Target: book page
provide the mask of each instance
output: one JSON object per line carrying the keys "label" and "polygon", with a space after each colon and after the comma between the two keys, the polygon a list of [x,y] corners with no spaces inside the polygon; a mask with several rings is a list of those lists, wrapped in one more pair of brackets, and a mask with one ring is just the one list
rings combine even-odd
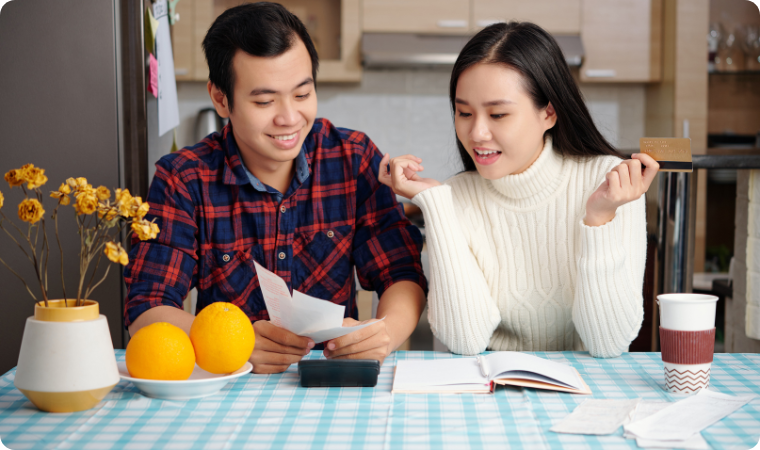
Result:
{"label": "book page", "polygon": [[[508,378],[512,377],[547,382],[580,390],[584,389],[585,387],[576,370],[570,366],[531,355],[518,352],[495,352],[485,356],[488,366],[489,378],[493,380],[501,378]],[[541,377],[526,377],[525,372],[531,372]]]}
{"label": "book page", "polygon": [[[475,358],[449,358],[436,360],[407,360],[398,362],[395,374],[393,386],[394,391],[406,390],[439,392],[445,390],[474,390],[479,391],[486,390],[490,391],[490,384],[488,379],[482,375],[480,367]],[[451,388],[438,389],[441,387],[449,387]]]}

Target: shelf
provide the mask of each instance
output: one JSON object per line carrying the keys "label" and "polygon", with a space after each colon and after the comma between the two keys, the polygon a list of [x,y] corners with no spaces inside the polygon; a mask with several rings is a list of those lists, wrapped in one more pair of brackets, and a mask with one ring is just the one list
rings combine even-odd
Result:
{"label": "shelf", "polygon": [[755,70],[751,71],[747,70],[742,70],[740,71],[711,71],[713,72],[708,71],[709,76],[710,75],[756,75],[760,74],[760,70]]}

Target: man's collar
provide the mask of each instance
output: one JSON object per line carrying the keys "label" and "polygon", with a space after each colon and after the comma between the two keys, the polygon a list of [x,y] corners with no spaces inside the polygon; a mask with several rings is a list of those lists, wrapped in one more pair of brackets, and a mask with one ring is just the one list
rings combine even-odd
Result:
{"label": "man's collar", "polygon": [[[232,124],[230,121],[222,130],[221,134],[222,138],[222,144],[225,155],[225,162],[223,172],[223,182],[226,184],[241,185],[249,183],[256,189],[263,192],[267,192],[266,188],[263,183],[250,172],[244,164],[232,132]],[[303,144],[301,150],[295,160],[295,175],[299,183],[303,183],[310,174],[310,160],[316,146],[315,131],[313,126]]]}

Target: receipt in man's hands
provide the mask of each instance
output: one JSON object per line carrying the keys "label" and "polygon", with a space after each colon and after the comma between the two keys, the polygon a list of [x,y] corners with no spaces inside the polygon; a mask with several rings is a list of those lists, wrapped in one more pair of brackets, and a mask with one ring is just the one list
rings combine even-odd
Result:
{"label": "receipt in man's hands", "polygon": [[613,433],[630,418],[640,399],[624,400],[587,399],[577,407],[560,422],[549,430],[560,433],[596,435],[608,435]]}
{"label": "receipt in man's hands", "polygon": [[652,440],[686,440],[737,410],[756,397],[753,395],[732,396],[711,391],[704,389],[697,394],[680,401],[676,402],[644,419],[633,422],[624,426],[626,434],[637,438]]}
{"label": "receipt in man's hands", "polygon": [[294,290],[292,298],[284,280],[254,261],[258,278],[269,316],[273,324],[300,336],[308,337],[319,343],[340,337],[370,325],[369,323],[352,327],[343,327],[342,324],[344,316],[345,306],[314,298]]}

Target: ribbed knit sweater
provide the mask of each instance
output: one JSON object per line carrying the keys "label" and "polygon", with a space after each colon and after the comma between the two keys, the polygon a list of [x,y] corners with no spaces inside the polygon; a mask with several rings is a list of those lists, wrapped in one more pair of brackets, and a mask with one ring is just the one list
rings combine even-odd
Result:
{"label": "ribbed knit sweater", "polygon": [[619,207],[613,220],[603,226],[591,227],[583,223],[587,199],[604,181],[606,173],[622,161],[614,156],[600,156],[577,160],[563,157],[552,149],[548,138],[539,158],[523,173],[489,181],[472,171],[459,174],[440,186],[424,190],[411,200],[423,210],[430,263],[429,320],[434,333],[452,352],[470,355],[487,350],[543,351],[588,350],[594,357],[615,357],[625,351],[638,333],[643,317],[642,289],[647,245],[644,197]]}

